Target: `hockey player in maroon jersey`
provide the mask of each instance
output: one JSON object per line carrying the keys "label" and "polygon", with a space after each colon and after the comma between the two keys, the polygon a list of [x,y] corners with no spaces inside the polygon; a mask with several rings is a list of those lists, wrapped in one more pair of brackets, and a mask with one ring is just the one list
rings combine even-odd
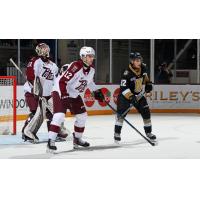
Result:
{"label": "hockey player in maroon jersey", "polygon": [[[25,99],[30,111],[29,117],[28,117],[22,130],[22,137],[25,141],[28,140],[32,142],[38,142],[37,132],[43,122],[44,118],[47,118],[47,127],[49,128],[53,115],[49,103],[51,99],[51,94],[53,85],[56,78],[58,74],[58,68],[56,64],[50,60],[49,56],[50,50],[49,46],[45,43],[41,43],[37,45],[35,50],[38,56],[32,58],[29,62],[26,71],[27,82],[24,85]],[[68,135],[65,133],[63,134],[59,133],[59,136],[64,138]],[[41,97],[43,101],[40,100],[40,96]],[[45,106],[49,104],[49,107]],[[44,101],[46,102],[44,105]]]}
{"label": "hockey player in maroon jersey", "polygon": [[88,147],[90,144],[82,139],[82,136],[84,132],[87,115],[86,109],[83,102],[82,97],[79,95],[84,92],[87,87],[94,93],[95,99],[102,101],[104,100],[104,96],[101,91],[101,89],[97,89],[96,85],[94,82],[94,77],[95,71],[93,63],[95,56],[95,50],[91,47],[82,47],[80,51],[80,59],[71,63],[66,71],[61,76],[56,79],[52,94],[53,100],[54,115],[50,127],[49,136],[49,140],[47,146],[47,150],[51,152],[57,150],[57,148],[55,145],[55,141],[56,137],[60,130],[60,125],[64,120],[67,109],[71,110],[71,113],[75,115],[76,120],[74,124],[73,143],[74,149],[79,148],[79,146]]}

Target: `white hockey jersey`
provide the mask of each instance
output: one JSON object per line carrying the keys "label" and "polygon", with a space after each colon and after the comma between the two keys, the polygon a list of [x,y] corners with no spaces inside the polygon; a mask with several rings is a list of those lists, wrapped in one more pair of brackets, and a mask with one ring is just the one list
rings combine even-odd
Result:
{"label": "white hockey jersey", "polygon": [[43,96],[50,96],[51,94],[55,79],[58,74],[58,68],[56,64],[49,60],[46,62],[45,62],[39,57],[33,57],[28,64],[26,72],[27,80],[27,81],[24,85],[24,92],[27,92],[32,93],[33,84],[35,77],[39,77],[40,79],[41,84],[43,88]]}
{"label": "white hockey jersey", "polygon": [[85,67],[83,61],[81,60],[77,60],[79,61],[72,62],[68,68],[61,76],[57,78],[55,82],[55,86],[53,87],[53,91],[57,91],[60,95],[62,97],[64,97],[68,96],[74,98],[76,98],[79,94],[84,92],[86,88],[88,88],[92,91],[98,90],[97,89],[96,85],[94,82],[94,78],[95,70],[93,66]]}

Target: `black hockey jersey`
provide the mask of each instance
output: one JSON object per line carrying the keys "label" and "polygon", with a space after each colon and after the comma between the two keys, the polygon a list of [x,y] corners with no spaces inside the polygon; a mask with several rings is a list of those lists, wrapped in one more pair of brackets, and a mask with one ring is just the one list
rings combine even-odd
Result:
{"label": "black hockey jersey", "polygon": [[120,94],[124,95],[127,99],[134,94],[135,95],[139,94],[143,89],[143,85],[144,83],[149,81],[147,73],[146,66],[143,64],[142,64],[140,69],[136,71],[137,70],[133,69],[132,65],[130,64],[128,68],[124,71],[121,79],[120,90]]}

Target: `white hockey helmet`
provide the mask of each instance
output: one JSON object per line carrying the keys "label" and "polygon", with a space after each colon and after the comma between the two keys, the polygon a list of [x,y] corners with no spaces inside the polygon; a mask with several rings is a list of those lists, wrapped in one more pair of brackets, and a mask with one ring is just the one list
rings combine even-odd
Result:
{"label": "white hockey helmet", "polygon": [[35,50],[39,57],[40,56],[49,57],[50,50],[49,46],[45,43],[39,43],[36,47],[36,49]]}
{"label": "white hockey helmet", "polygon": [[81,59],[82,57],[86,57],[88,55],[93,55],[95,58],[95,50],[91,47],[89,47],[85,46],[81,48],[80,51],[80,55]]}

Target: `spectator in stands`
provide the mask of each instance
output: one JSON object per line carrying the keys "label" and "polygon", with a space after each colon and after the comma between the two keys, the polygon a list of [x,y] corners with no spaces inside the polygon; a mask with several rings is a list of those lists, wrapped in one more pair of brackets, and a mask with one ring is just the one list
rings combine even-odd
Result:
{"label": "spectator in stands", "polygon": [[171,69],[169,69],[167,63],[165,62],[163,62],[158,68],[157,81],[155,81],[159,84],[170,84],[172,79],[173,75],[171,71]]}

